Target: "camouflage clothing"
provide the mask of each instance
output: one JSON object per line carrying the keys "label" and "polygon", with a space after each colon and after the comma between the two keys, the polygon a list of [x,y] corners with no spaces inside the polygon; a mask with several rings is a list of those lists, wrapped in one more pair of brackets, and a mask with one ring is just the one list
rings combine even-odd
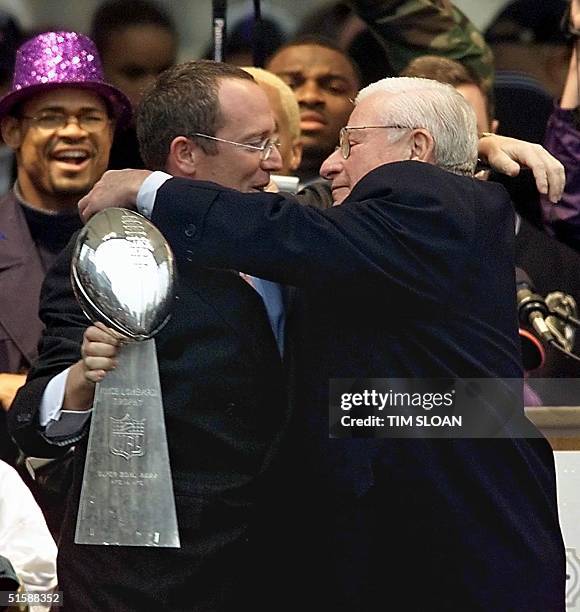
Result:
{"label": "camouflage clothing", "polygon": [[403,70],[412,59],[423,54],[439,55],[459,61],[468,67],[480,80],[482,86],[488,95],[492,92],[494,75],[493,56],[482,35],[462,12],[448,0],[350,0],[349,4],[384,44],[387,50],[390,64],[397,73]]}

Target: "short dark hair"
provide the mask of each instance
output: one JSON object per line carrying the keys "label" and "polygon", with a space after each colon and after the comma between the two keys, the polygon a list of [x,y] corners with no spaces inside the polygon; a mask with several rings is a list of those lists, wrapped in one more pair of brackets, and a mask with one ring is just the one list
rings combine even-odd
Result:
{"label": "short dark hair", "polygon": [[357,80],[357,88],[360,88],[362,81],[361,72],[356,62],[345,50],[341,48],[331,40],[319,35],[306,34],[295,38],[290,41],[283,44],[269,57],[267,62],[266,67],[276,55],[289,48],[300,46],[317,46],[328,49],[337,53],[342,56],[351,65]]}
{"label": "short dark hair", "polygon": [[481,92],[485,101],[487,113],[490,120],[493,118],[494,111],[492,102],[478,77],[463,64],[455,60],[440,56],[430,55],[424,55],[413,59],[400,74],[400,76],[425,78],[435,80],[456,87],[463,85],[475,85]]}
{"label": "short dark hair", "polygon": [[[225,119],[221,113],[218,97],[220,79],[240,79],[255,82],[250,74],[235,66],[208,60],[195,60],[174,66],[161,73],[152,87],[146,91],[137,109],[136,118],[137,135],[142,158],[149,169],[164,169],[167,159],[171,142],[178,136],[188,136],[196,132],[213,136],[219,128],[224,125]],[[202,138],[196,140],[205,153],[212,155],[217,153],[216,143]]]}
{"label": "short dark hair", "polygon": [[108,41],[115,32],[136,25],[155,25],[170,32],[176,38],[177,32],[174,24],[169,15],[156,4],[147,0],[107,0],[98,7],[93,17],[90,29],[90,37],[94,42],[101,57],[106,49]]}

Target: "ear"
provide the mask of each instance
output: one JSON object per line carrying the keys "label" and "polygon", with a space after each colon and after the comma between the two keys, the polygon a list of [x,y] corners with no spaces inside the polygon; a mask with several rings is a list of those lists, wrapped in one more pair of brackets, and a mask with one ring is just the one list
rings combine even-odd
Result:
{"label": "ear", "polygon": [[429,131],[421,128],[413,130],[411,137],[411,155],[410,159],[418,161],[429,162],[433,162],[434,141],[432,136]]}
{"label": "ear", "polygon": [[11,149],[16,150],[21,147],[23,134],[22,133],[21,121],[15,117],[7,116],[1,120],[0,125],[3,140]]}
{"label": "ear", "polygon": [[174,138],[170,145],[166,166],[168,172],[177,176],[193,177],[196,172],[196,157],[199,153],[198,147],[189,139],[184,136],[179,136]]}
{"label": "ear", "polygon": [[303,145],[301,139],[297,139],[293,141],[291,148],[291,157],[290,161],[289,168],[292,172],[296,171],[299,167],[301,163],[303,150]]}

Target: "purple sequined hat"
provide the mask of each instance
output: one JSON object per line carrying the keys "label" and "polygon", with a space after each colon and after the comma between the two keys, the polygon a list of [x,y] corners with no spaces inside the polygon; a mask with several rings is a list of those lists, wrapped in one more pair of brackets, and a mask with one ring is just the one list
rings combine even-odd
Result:
{"label": "purple sequined hat", "polygon": [[126,125],[131,119],[131,104],[125,95],[119,90],[104,82],[103,72],[99,55],[92,40],[81,34],[70,32],[46,32],[35,37],[23,44],[17,51],[12,87],[9,93],[0,100],[0,118],[8,115],[16,104],[38,93],[61,87],[70,87],[90,90],[103,97],[117,119],[117,125]]}

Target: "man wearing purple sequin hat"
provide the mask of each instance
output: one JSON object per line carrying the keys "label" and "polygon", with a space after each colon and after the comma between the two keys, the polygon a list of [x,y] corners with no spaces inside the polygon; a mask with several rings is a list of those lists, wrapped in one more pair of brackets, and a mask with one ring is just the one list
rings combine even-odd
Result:
{"label": "man wearing purple sequin hat", "polygon": [[77,202],[93,185],[106,169],[115,128],[127,124],[131,115],[131,105],[123,93],[104,82],[100,59],[93,42],[85,36],[72,32],[46,32],[35,37],[18,48],[11,90],[0,101],[0,125],[4,141],[14,150],[17,164],[17,179],[11,191],[0,200],[0,403],[7,410],[16,390],[24,381],[24,374],[36,356],[37,345],[42,329],[38,314],[39,291],[46,271],[58,254],[81,224],[77,211]]}

